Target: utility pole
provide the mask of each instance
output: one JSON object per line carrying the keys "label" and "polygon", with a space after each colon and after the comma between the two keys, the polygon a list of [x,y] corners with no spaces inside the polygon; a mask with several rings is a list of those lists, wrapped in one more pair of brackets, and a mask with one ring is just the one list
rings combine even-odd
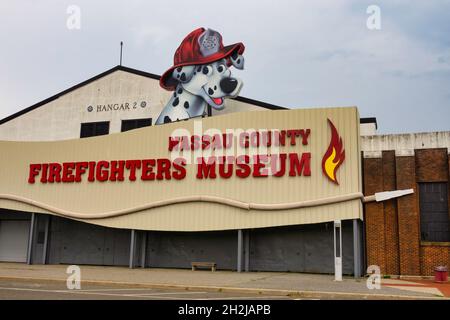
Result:
{"label": "utility pole", "polygon": [[121,40],[120,45],[120,66],[122,66],[122,55],[123,43]]}

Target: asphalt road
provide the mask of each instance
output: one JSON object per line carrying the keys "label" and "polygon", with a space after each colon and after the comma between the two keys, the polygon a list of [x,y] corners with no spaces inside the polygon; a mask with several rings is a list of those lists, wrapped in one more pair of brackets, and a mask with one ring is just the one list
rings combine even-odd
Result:
{"label": "asphalt road", "polygon": [[179,300],[183,299],[192,300],[248,300],[252,299],[287,300],[292,300],[296,297],[280,296],[258,295],[234,293],[178,290],[174,289],[131,288],[120,286],[86,285],[80,289],[68,290],[64,283],[50,283],[28,282],[6,281],[0,280],[0,300]]}

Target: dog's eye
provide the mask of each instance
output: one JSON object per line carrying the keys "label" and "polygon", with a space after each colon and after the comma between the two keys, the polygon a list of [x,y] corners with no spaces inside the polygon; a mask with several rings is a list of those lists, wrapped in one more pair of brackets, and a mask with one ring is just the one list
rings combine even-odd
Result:
{"label": "dog's eye", "polygon": [[224,65],[219,65],[217,68],[218,72],[221,73],[225,70],[225,69]]}
{"label": "dog's eye", "polygon": [[210,66],[204,66],[202,70],[203,74],[207,75],[212,72],[212,67]]}

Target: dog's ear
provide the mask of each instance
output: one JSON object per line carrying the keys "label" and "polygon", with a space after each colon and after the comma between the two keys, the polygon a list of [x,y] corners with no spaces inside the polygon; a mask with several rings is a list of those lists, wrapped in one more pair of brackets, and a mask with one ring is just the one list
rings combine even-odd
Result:
{"label": "dog's ear", "polygon": [[174,70],[172,74],[172,77],[176,80],[180,82],[185,83],[190,81],[194,73],[195,67],[195,66],[190,65],[192,66],[187,66],[179,67]]}
{"label": "dog's ear", "polygon": [[234,67],[240,70],[244,69],[244,57],[241,55],[236,52],[238,51],[235,51],[230,57],[231,62]]}

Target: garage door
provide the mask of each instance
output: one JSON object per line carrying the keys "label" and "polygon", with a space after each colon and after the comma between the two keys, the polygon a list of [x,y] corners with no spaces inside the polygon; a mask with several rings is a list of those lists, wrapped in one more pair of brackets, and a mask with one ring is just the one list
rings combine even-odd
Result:
{"label": "garage door", "polygon": [[[250,269],[253,271],[283,271],[317,273],[334,273],[333,252],[334,246],[333,231],[333,227],[331,223],[322,223],[320,224],[314,224],[297,226],[253,229],[250,234]],[[353,252],[352,221],[344,221],[342,229],[343,245],[343,274],[352,274],[353,270]]]}
{"label": "garage door", "polygon": [[162,268],[191,268],[191,262],[196,261],[209,261],[216,262],[218,269],[235,270],[237,263],[237,231],[224,231],[222,232],[149,232],[147,246],[147,267]]}
{"label": "garage door", "polygon": [[26,262],[30,222],[29,220],[0,220],[0,261],[17,262]]}
{"label": "garage door", "polygon": [[56,217],[52,217],[50,232],[49,263],[54,264],[69,264],[92,265],[109,265],[126,266],[129,262],[130,230],[108,228],[86,223]]}

